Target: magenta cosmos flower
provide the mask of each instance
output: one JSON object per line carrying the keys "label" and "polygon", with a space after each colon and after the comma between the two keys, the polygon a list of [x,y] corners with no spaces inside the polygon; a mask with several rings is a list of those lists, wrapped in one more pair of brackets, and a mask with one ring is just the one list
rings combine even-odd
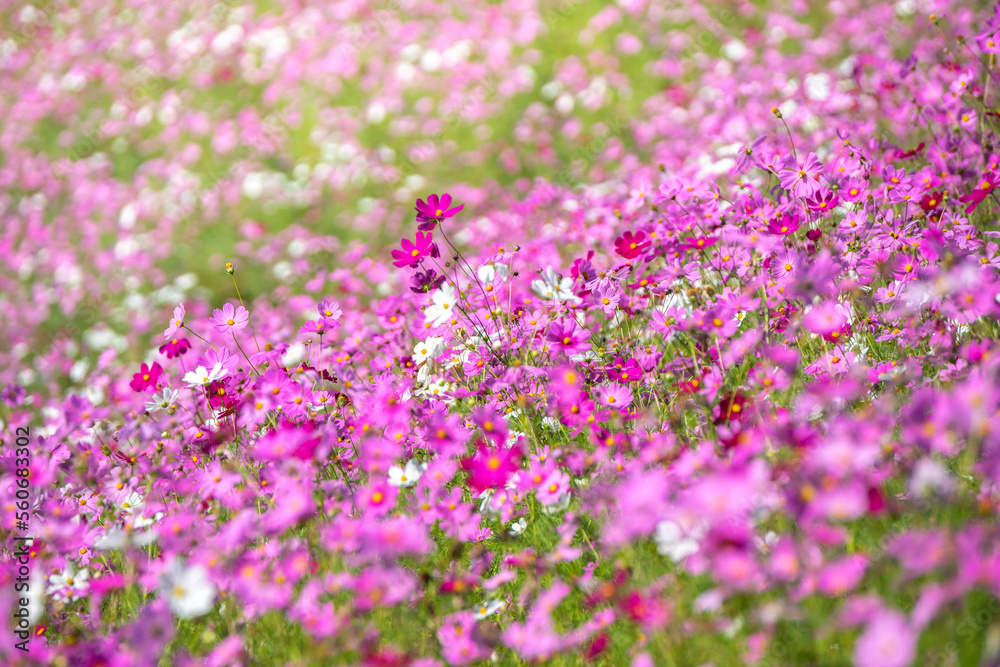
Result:
{"label": "magenta cosmos flower", "polygon": [[552,324],[547,335],[547,340],[552,344],[553,348],[569,355],[584,353],[592,347],[589,341],[590,332],[580,327],[574,319],[567,322],[557,322]]}
{"label": "magenta cosmos flower", "polygon": [[488,489],[500,488],[506,483],[510,476],[520,468],[521,452],[517,446],[510,448],[489,448],[484,441],[479,441],[476,455],[470,458],[463,459],[461,463],[463,469],[469,472],[468,484],[474,491],[479,492]]}
{"label": "magenta cosmos flower", "polygon": [[416,267],[426,256],[438,257],[439,253],[436,246],[433,242],[431,232],[424,233],[417,231],[415,243],[405,239],[401,239],[401,244],[402,250],[394,250],[390,253],[395,260],[393,263],[397,267],[406,267],[404,266]]}
{"label": "magenta cosmos flower", "polygon": [[139,372],[134,374],[133,378],[130,383],[130,387],[136,392],[140,392],[144,391],[150,387],[155,387],[158,380],[162,372],[162,368],[159,364],[154,362],[151,368],[144,363],[142,364]]}
{"label": "magenta cosmos flower", "polygon": [[422,199],[418,199],[415,208],[417,212],[416,220],[419,224],[417,229],[427,232],[432,231],[440,221],[453,216],[462,210],[465,206],[450,207],[452,200],[451,196],[446,193],[439,198],[437,194],[428,195],[426,204]]}
{"label": "magenta cosmos flower", "polygon": [[182,355],[188,351],[191,346],[189,341],[185,338],[175,338],[159,347],[159,353],[166,355],[168,359]]}
{"label": "magenta cosmos flower", "polygon": [[633,235],[631,231],[626,231],[623,235],[615,240],[615,251],[621,256],[627,259],[632,259],[642,254],[648,250],[651,244],[642,230]]}
{"label": "magenta cosmos flower", "polygon": [[711,237],[704,236],[700,237],[686,237],[681,246],[686,250],[693,250],[700,251],[704,250],[718,242],[718,237]]}
{"label": "magenta cosmos flower", "polygon": [[959,197],[959,201],[968,205],[965,209],[966,214],[972,213],[982,201],[986,199],[1000,182],[1000,178],[995,174],[991,173],[987,173],[982,179],[977,188],[968,194]]}
{"label": "magenta cosmos flower", "polygon": [[245,328],[249,319],[249,313],[242,305],[235,307],[231,304],[226,303],[222,309],[215,309],[211,320],[217,330],[221,333],[226,333]]}

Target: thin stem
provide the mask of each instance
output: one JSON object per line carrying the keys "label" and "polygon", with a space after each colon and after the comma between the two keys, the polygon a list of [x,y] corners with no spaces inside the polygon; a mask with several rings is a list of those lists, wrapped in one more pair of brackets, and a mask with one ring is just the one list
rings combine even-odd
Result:
{"label": "thin stem", "polygon": [[198,334],[185,325],[182,326],[189,331],[193,335],[204,342],[211,346],[217,350],[218,347]]}
{"label": "thin stem", "polygon": [[789,128],[786,122],[783,117],[779,117],[785,128],[790,141],[791,146],[793,153],[793,157],[797,160],[797,154],[793,138]]}
{"label": "thin stem", "polygon": [[234,332],[232,334],[235,343],[242,354],[247,361],[250,366],[259,377],[260,373],[253,364],[242,348],[237,339]]}
{"label": "thin stem", "polygon": [[[246,307],[239,290],[237,282],[236,282],[234,273],[230,273],[232,280],[233,278],[234,286],[236,289],[238,297],[242,306],[246,309]],[[261,351],[259,345],[257,341],[253,327],[252,323],[248,318],[248,323],[250,327],[253,339],[258,353]]]}

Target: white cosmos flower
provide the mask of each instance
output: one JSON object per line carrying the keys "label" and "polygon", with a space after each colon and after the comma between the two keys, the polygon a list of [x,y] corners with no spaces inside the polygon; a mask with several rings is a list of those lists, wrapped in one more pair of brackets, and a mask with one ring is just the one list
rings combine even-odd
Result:
{"label": "white cosmos flower", "polygon": [[406,487],[413,486],[420,478],[427,467],[427,463],[418,463],[414,460],[410,460],[404,467],[394,465],[390,467],[388,472],[389,478],[388,483],[393,486],[400,487]]}
{"label": "white cosmos flower", "polygon": [[431,305],[426,308],[424,312],[426,319],[434,326],[438,326],[447,322],[451,319],[456,309],[457,299],[457,293],[452,285],[445,283],[431,295]]}
{"label": "white cosmos flower", "polygon": [[121,506],[124,511],[130,514],[134,512],[139,511],[143,508],[144,504],[143,497],[136,492],[133,492],[122,500]]}
{"label": "white cosmos flower", "polygon": [[49,576],[46,592],[58,600],[68,597],[74,600],[80,598],[82,593],[87,589],[87,582],[89,578],[89,572],[85,569],[76,571],[71,563],[67,563],[65,571],[61,573],[57,573]]}
{"label": "white cosmos flower", "polygon": [[486,264],[479,267],[477,271],[477,276],[485,289],[489,292],[499,282],[506,280],[509,274],[509,267],[504,264]]}
{"label": "white cosmos flower", "polygon": [[418,365],[424,362],[428,358],[433,359],[440,355],[444,350],[444,341],[443,337],[430,337],[415,346],[413,357],[414,363]]}
{"label": "white cosmos flower", "polygon": [[522,517],[512,523],[509,530],[509,534],[512,536],[518,536],[522,534],[525,530],[527,526],[526,518]]}
{"label": "white cosmos flower", "polygon": [[210,372],[206,368],[202,366],[197,367],[195,371],[187,372],[182,380],[187,383],[189,387],[203,386],[215,381],[226,375],[228,371],[221,363],[216,363]]}
{"label": "white cosmos flower", "polygon": [[572,278],[560,278],[552,267],[548,266],[542,274],[542,278],[532,281],[531,288],[534,293],[541,298],[546,300],[569,301],[576,303],[583,301],[572,292]]}
{"label": "white cosmos flower", "polygon": [[145,408],[147,412],[154,413],[160,410],[164,410],[169,409],[171,405],[175,405],[180,395],[178,391],[171,389],[168,387],[163,389],[160,395],[153,394],[152,398],[153,400],[146,403]]}
{"label": "white cosmos flower", "polygon": [[426,388],[420,393],[434,399],[440,399],[449,404],[454,400],[446,395],[455,389],[455,385],[435,376],[428,384]]}
{"label": "white cosmos flower", "polygon": [[475,608],[474,613],[475,620],[482,620],[506,608],[508,604],[502,600],[495,599],[488,602],[486,602]]}
{"label": "white cosmos flower", "polygon": [[180,559],[175,559],[161,578],[160,592],[166,600],[170,608],[178,617],[187,619],[205,615],[213,608],[216,594],[216,586],[210,581],[207,570],[201,565],[186,567]]}
{"label": "white cosmos flower", "polygon": [[699,543],[693,539],[684,536],[679,525],[670,521],[665,520],[657,524],[654,535],[654,540],[657,545],[657,549],[660,554],[668,557],[675,562],[678,562],[686,557],[695,553],[699,550]]}

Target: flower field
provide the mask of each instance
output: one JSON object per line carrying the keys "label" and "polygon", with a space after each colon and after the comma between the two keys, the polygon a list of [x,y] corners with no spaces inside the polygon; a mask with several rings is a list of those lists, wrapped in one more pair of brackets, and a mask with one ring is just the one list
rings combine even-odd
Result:
{"label": "flower field", "polygon": [[1000,667],[1000,4],[951,1],[412,0],[305,2],[43,0],[36,5],[5,2],[0,18],[0,621],[0,665],[83,667],[334,665],[392,666],[509,665]]}

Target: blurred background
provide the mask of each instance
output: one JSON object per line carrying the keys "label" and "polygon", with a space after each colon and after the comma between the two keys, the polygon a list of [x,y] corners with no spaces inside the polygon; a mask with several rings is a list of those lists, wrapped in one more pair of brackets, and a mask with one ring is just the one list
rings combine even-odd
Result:
{"label": "blurred background", "polygon": [[[236,264],[243,297],[279,300],[298,294],[322,295],[340,280],[386,278],[361,258],[413,231],[413,201],[432,192],[449,192],[466,207],[460,244],[475,242],[477,231],[502,229],[522,199],[550,197],[554,188],[607,187],[629,175],[689,170],[700,175],[726,173],[733,160],[711,161],[703,145],[710,135],[722,156],[761,131],[730,111],[735,103],[769,109],[776,99],[753,85],[714,85],[742,67],[741,76],[825,105],[826,118],[836,111],[829,75],[795,71],[798,54],[813,67],[823,60],[850,71],[851,42],[823,27],[860,12],[858,3],[630,0],[614,3],[589,0],[255,2],[51,0],[29,5],[4,0],[0,20],[0,213],[4,261],[0,268],[0,335],[11,346],[11,365],[0,379],[30,385],[33,372],[67,357],[95,359],[102,350],[147,347],[174,305],[187,299],[218,304],[237,295],[224,263]],[[888,34],[903,34],[893,20],[914,26],[914,4],[878,5]]]}

